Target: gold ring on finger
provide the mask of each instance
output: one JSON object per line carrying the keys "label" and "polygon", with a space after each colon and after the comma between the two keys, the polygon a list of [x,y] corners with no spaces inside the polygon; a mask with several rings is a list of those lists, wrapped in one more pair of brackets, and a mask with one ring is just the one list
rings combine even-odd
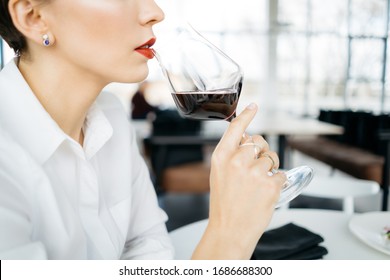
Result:
{"label": "gold ring on finger", "polygon": [[260,156],[262,147],[260,147],[262,146],[253,142],[250,143],[245,143],[240,145],[240,147],[247,146],[253,146],[254,148],[254,159],[258,159]]}
{"label": "gold ring on finger", "polygon": [[269,159],[270,159],[270,160],[272,164],[269,170],[269,172],[272,172],[274,174],[277,172],[275,168],[274,169],[275,165],[275,162],[273,158],[267,153],[263,153],[258,157],[265,157]]}

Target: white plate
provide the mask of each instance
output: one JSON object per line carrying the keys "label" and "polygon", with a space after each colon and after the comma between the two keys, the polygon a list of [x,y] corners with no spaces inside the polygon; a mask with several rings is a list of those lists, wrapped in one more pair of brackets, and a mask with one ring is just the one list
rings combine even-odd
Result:
{"label": "white plate", "polygon": [[386,226],[390,226],[390,212],[367,212],[369,213],[358,214],[354,215],[351,219],[349,223],[349,228],[353,234],[357,237],[362,241],[373,248],[378,250],[386,254],[390,255],[390,243],[386,245],[381,235],[382,230]]}

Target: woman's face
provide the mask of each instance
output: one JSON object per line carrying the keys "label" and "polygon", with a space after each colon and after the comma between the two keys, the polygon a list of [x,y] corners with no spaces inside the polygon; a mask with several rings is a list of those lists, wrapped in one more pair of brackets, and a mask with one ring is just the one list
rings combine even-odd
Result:
{"label": "woman's face", "polygon": [[137,82],[146,78],[148,73],[147,61],[151,58],[151,51],[145,48],[145,44],[151,44],[155,38],[151,27],[162,20],[164,15],[160,8],[155,4],[154,0],[54,0],[43,8],[44,16],[48,23],[49,32],[55,37],[55,43],[51,46],[56,56],[63,60],[65,67],[69,67],[70,72],[76,70],[76,74],[91,75],[103,83],[116,82]]}

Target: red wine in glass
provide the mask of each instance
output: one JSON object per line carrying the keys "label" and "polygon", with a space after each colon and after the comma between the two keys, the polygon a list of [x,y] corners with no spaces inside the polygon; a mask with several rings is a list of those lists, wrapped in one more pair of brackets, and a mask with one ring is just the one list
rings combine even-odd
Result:
{"label": "red wine in glass", "polygon": [[231,121],[236,115],[236,109],[239,98],[241,86],[237,89],[227,89],[204,91],[206,92],[199,91],[177,92],[172,94],[176,106],[183,117],[202,120],[224,120]]}

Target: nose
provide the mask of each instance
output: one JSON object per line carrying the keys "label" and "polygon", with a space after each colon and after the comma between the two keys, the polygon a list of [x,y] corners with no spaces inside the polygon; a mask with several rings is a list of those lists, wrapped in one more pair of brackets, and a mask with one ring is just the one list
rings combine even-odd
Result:
{"label": "nose", "polygon": [[164,13],[160,7],[156,4],[154,0],[140,0],[139,2],[142,7],[140,15],[140,20],[142,25],[153,25],[162,21],[165,17]]}

